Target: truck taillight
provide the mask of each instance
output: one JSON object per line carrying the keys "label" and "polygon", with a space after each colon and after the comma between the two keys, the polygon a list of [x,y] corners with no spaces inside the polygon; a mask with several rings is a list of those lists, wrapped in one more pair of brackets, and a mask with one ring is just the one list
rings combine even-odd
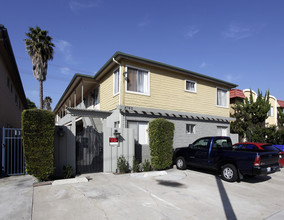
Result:
{"label": "truck taillight", "polygon": [[260,160],[260,155],[257,155],[254,162],[254,166],[256,167],[260,166],[261,161]]}

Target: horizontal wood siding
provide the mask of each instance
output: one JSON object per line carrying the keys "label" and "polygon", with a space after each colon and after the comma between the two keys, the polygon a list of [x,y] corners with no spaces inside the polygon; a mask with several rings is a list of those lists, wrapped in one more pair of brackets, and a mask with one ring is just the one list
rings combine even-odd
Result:
{"label": "horizontal wood siding", "polygon": [[100,110],[105,111],[109,111],[115,109],[118,104],[119,104],[119,94],[113,96],[113,71],[116,69],[114,68],[106,74],[103,78],[100,83]]}
{"label": "horizontal wood siding", "polygon": [[[149,65],[127,61],[126,65],[142,68],[150,71],[150,96],[125,92],[125,98],[124,105],[128,106],[132,106],[167,110],[196,113],[228,117],[229,115],[229,107],[227,108],[217,107],[216,103],[217,95],[216,87],[220,87],[225,89],[229,89],[215,83],[207,81],[177,73],[150,66]],[[185,81],[186,79],[194,81],[197,83],[197,93],[185,92]]]}

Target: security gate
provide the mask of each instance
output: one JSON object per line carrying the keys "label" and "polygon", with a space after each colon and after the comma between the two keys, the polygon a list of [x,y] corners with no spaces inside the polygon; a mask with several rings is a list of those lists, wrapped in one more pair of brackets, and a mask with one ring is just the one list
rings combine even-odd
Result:
{"label": "security gate", "polygon": [[96,172],[102,172],[103,170],[103,133],[98,133],[95,129],[91,127],[86,127],[88,128],[83,128],[83,130],[78,133],[76,137],[76,170],[78,174]]}
{"label": "security gate", "polygon": [[8,175],[16,175],[25,174],[24,156],[24,152],[22,142],[22,130],[18,128],[3,128],[2,135],[2,170]]}

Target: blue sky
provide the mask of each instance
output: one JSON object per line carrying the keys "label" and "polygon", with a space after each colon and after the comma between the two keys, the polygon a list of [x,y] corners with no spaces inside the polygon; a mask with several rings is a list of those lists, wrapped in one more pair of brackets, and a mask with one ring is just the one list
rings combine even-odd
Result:
{"label": "blue sky", "polygon": [[117,50],[134,55],[173,65],[237,84],[240,89],[250,88],[256,91],[259,89],[264,92],[270,89],[270,93],[278,99],[284,100],[283,86],[284,80],[284,0],[177,0],[173,1],[165,0],[52,0],[44,1],[34,0],[24,1],[1,1],[0,23],[7,27],[26,95],[39,106],[38,89],[38,81],[33,77],[31,61],[25,48],[24,38],[29,27],[38,26],[48,31],[56,47],[53,61],[49,62],[47,78],[43,85],[44,96],[50,96],[53,100],[52,107],[54,108],[75,73],[94,75],[100,68]]}

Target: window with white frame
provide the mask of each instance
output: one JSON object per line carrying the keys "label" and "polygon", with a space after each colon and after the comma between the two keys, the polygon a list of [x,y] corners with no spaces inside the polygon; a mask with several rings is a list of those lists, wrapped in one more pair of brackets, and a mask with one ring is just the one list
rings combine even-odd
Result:
{"label": "window with white frame", "polygon": [[116,69],[113,73],[113,94],[115,95],[119,93],[120,91],[120,85],[119,87],[120,82],[120,78],[119,69]]}
{"label": "window with white frame", "polygon": [[149,72],[145,70],[140,69],[131,67],[127,67],[127,91],[145,94],[149,94]]}
{"label": "window with white frame", "polygon": [[269,111],[268,114],[269,117],[273,117],[274,115],[274,108],[275,107],[271,106]]}
{"label": "window with white frame", "polygon": [[219,126],[217,126],[217,135],[220,136],[227,136],[228,135],[227,131],[227,127]]}
{"label": "window with white frame", "polygon": [[186,124],[186,133],[189,134],[195,134],[195,125],[193,124]]}
{"label": "window with white frame", "polygon": [[196,82],[189,80],[185,80],[185,90],[189,92],[196,92],[196,88],[197,86]]}
{"label": "window with white frame", "polygon": [[224,89],[218,88],[217,89],[217,106],[228,107],[228,91]]}
{"label": "window with white frame", "polygon": [[100,88],[98,85],[98,87],[94,89],[93,94],[92,93],[94,100],[94,105],[96,105],[100,104]]}
{"label": "window with white frame", "polygon": [[119,128],[120,126],[120,122],[119,121],[115,121],[114,124],[114,128]]}

